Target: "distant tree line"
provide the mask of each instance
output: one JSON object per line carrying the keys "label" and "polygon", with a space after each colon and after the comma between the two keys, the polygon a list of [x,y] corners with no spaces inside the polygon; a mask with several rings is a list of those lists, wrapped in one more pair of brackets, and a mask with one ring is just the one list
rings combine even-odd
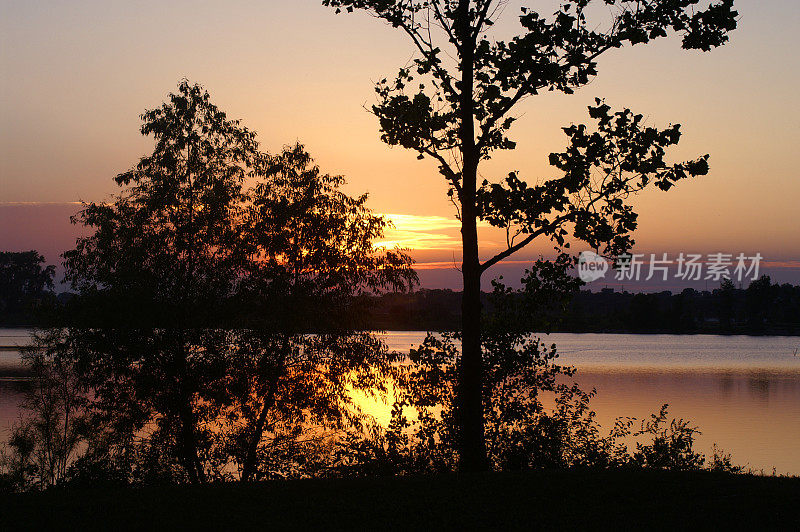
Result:
{"label": "distant tree line", "polygon": [[[598,292],[576,289],[559,320],[553,326],[553,330],[559,332],[659,333],[750,334],[800,335],[800,286],[774,283],[768,276],[763,276],[745,289],[736,288],[730,281],[723,282],[720,288],[709,291],[698,291],[688,287],[681,292],[633,293],[604,289]],[[370,327],[382,330],[412,330],[455,331],[460,327],[461,311],[461,292],[444,289],[422,289],[411,293],[392,293],[371,297]],[[491,303],[488,292],[482,294],[484,309],[490,309]]]}
{"label": "distant tree line", "polygon": [[43,324],[57,305],[57,296],[53,293],[55,269],[52,265],[45,266],[45,258],[35,250],[21,252],[6,251],[0,252],[0,327],[14,327],[31,326]]}
{"label": "distant tree line", "polygon": [[[800,285],[772,283],[770,276],[763,276],[744,289],[738,288],[729,280],[724,280],[719,288],[703,292],[688,287],[680,292],[634,293],[603,289],[597,292],[575,289],[570,295],[569,302],[552,327],[556,332],[714,334],[745,334],[800,335]],[[3,273],[0,289],[0,327],[29,327],[67,324],[71,301],[76,295],[70,292],[56,294],[53,290],[54,266],[44,266],[44,258],[35,251],[23,252],[0,252],[0,267]],[[457,331],[461,326],[461,292],[447,289],[421,289],[411,292],[393,292],[376,295],[362,294],[340,310],[348,308],[360,317],[361,325],[365,330],[398,330]],[[492,305],[490,294],[483,292],[482,304],[490,313]]]}

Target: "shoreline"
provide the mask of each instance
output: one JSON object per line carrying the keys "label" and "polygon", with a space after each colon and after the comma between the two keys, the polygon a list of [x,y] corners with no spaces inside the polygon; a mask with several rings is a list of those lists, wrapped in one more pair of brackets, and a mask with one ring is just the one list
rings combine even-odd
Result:
{"label": "shoreline", "polygon": [[568,470],[399,477],[278,480],[246,484],[232,483],[133,488],[109,486],[62,489],[0,497],[0,513],[12,528],[41,529],[64,526],[85,530],[105,529],[109,522],[122,529],[230,529],[243,530],[271,528],[283,530],[396,529],[585,529],[601,527],[652,528],[657,517],[658,528],[759,529],[786,529],[800,525],[800,514],[796,511],[800,496],[800,478],[726,474],[709,472],[681,473],[660,471]]}

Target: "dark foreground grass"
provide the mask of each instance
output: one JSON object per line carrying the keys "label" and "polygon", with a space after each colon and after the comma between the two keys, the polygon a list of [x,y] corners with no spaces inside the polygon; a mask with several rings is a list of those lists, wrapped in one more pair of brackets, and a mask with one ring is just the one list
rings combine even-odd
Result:
{"label": "dark foreground grass", "polygon": [[104,529],[261,529],[265,530],[396,529],[576,529],[618,527],[641,529],[691,528],[730,529],[800,529],[800,478],[753,477],[706,473],[670,473],[631,471],[589,472],[560,471],[511,474],[453,475],[432,477],[285,481],[247,485],[232,484],[197,487],[159,487],[136,489],[71,490],[0,497],[0,530],[63,528],[83,530]]}

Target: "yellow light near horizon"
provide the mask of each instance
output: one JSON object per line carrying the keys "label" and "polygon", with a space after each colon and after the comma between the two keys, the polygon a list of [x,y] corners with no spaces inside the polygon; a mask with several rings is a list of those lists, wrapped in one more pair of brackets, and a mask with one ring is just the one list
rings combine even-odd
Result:
{"label": "yellow light near horizon", "polygon": [[392,406],[394,399],[391,388],[384,398],[381,394],[374,394],[361,390],[356,390],[349,386],[347,392],[361,413],[370,416],[381,426],[387,428],[391,420]]}
{"label": "yellow light near horizon", "polygon": [[440,216],[424,216],[404,214],[398,214],[383,214],[384,217],[394,224],[396,229],[407,231],[429,231],[448,228],[455,229],[459,229],[461,225],[461,221]]}
{"label": "yellow light near horizon", "polygon": [[414,250],[444,250],[457,249],[460,245],[460,240],[457,236],[457,232],[460,227],[460,221],[440,216],[423,216],[403,214],[382,214],[393,225],[386,229],[385,239],[375,243],[377,247],[393,248],[397,247]]}

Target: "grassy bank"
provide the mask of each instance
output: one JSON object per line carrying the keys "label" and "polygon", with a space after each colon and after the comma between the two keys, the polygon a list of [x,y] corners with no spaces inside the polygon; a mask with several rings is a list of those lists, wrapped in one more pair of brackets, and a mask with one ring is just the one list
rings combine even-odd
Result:
{"label": "grassy bank", "polygon": [[800,528],[800,478],[753,477],[706,473],[680,474],[636,471],[632,472],[542,472],[511,474],[457,475],[423,478],[401,478],[283,481],[242,486],[233,484],[196,487],[76,490],[5,496],[0,503],[0,529],[67,527],[77,529],[159,529],[191,526],[204,528],[317,529],[500,528],[508,529],[596,527],[604,525],[657,528]]}

